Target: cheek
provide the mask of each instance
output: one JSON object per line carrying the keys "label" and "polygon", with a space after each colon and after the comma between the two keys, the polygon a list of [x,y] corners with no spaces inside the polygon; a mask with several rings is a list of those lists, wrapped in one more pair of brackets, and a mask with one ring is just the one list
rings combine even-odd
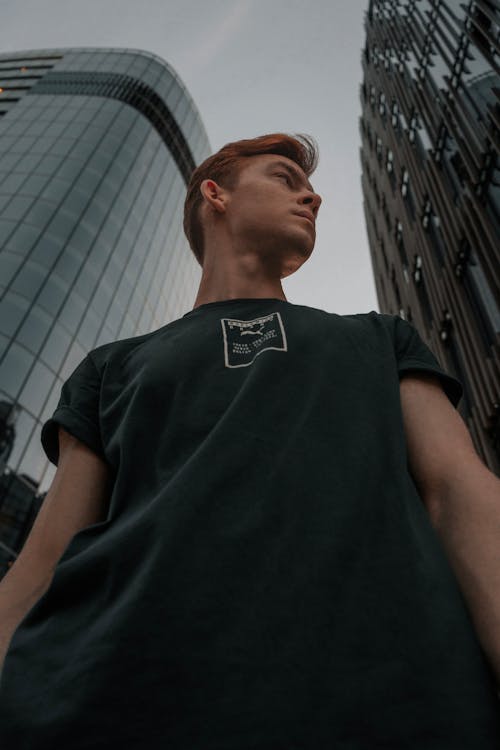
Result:
{"label": "cheek", "polygon": [[[268,231],[274,227],[279,220],[280,212],[280,207],[276,198],[272,194],[261,191],[254,191],[254,193],[246,197],[245,201],[241,201],[233,213],[232,225],[235,230],[242,231],[254,228],[265,227]],[[283,209],[281,205],[281,213]]]}

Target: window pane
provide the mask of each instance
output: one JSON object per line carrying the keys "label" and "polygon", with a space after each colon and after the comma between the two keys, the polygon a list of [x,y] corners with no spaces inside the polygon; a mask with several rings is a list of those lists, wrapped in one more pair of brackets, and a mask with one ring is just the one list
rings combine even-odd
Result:
{"label": "window pane", "polygon": [[63,210],[59,209],[53,217],[48,226],[47,231],[59,238],[61,242],[65,243],[75,228],[76,223],[75,219],[64,212]]}
{"label": "window pane", "polygon": [[56,142],[58,138],[44,136],[37,139],[37,142],[33,146],[30,151],[31,154],[37,154],[41,156],[48,153],[50,149]]}
{"label": "window pane", "polygon": [[21,264],[22,262],[22,257],[7,250],[2,250],[0,253],[0,278],[3,285],[8,285]]}
{"label": "window pane", "polygon": [[[0,335],[0,359],[3,357],[11,340],[11,339],[1,334]],[[1,401],[1,396],[0,399]]]}
{"label": "window pane", "polygon": [[[8,239],[7,244],[9,248],[26,256],[32,248],[39,237],[39,231],[38,229],[27,224],[20,224]],[[6,236],[3,232],[3,228],[0,226],[0,240]]]}
{"label": "window pane", "polygon": [[22,391],[19,398],[20,403],[36,417],[41,413],[42,407],[48,395],[53,383],[55,376],[41,361],[37,361],[34,366]]}
{"label": "window pane", "polygon": [[47,277],[45,284],[38,297],[37,302],[42,306],[50,313],[55,316],[59,311],[61,305],[66,296],[68,290],[66,285],[54,275]]}
{"label": "window pane", "polygon": [[61,321],[70,331],[76,331],[77,328],[84,315],[87,305],[84,299],[73,290],[72,291],[63,308],[60,315]]}
{"label": "window pane", "polygon": [[35,424],[35,420],[23,409],[20,408],[15,420],[15,437],[13,449],[8,460],[8,466],[12,468],[15,472],[21,455],[24,451],[29,440],[33,428]]}
{"label": "window pane", "polygon": [[39,198],[27,213],[25,219],[28,224],[41,228],[45,227],[56,211],[57,205],[55,202],[44,200]]}
{"label": "window pane", "polygon": [[19,189],[26,178],[26,174],[17,173],[13,173],[7,177],[2,180],[0,186],[0,192],[3,193],[13,194]]}
{"label": "window pane", "polygon": [[21,220],[33,202],[34,199],[31,197],[18,195],[13,197],[2,213],[2,218],[9,220]]}
{"label": "window pane", "polygon": [[55,323],[47,341],[44,345],[40,357],[53,371],[58,372],[71,343],[71,337],[65,329],[60,324]]}
{"label": "window pane", "polygon": [[34,359],[33,355],[29,354],[26,350],[14,342],[9,348],[5,357],[0,365],[0,388],[15,399]]}
{"label": "window pane", "polygon": [[23,295],[30,299],[34,298],[44,282],[47,274],[47,270],[35,262],[28,260],[21,269],[13,282],[11,287],[13,291]]}
{"label": "window pane", "polygon": [[52,236],[47,233],[39,238],[30,255],[31,259],[38,262],[48,269],[52,264],[61,251],[61,243]]}
{"label": "window pane", "polygon": [[55,177],[50,180],[43,192],[43,197],[55,202],[59,203],[69,190],[71,186],[71,182]]}
{"label": "window pane", "polygon": [[27,347],[31,351],[35,354],[37,354],[44,339],[50,329],[54,319],[46,313],[39,305],[34,305],[30,310],[28,315],[16,336],[16,340]]}
{"label": "window pane", "polygon": [[73,282],[78,273],[81,262],[81,259],[73,248],[67,246],[61,254],[53,270],[68,286]]}
{"label": "window pane", "polygon": [[47,184],[48,178],[46,175],[38,175],[30,174],[27,179],[23,185],[22,189],[22,193],[26,195],[30,195],[38,197],[45,186]]}
{"label": "window pane", "polygon": [[21,320],[29,306],[29,301],[10,291],[0,299],[0,331],[8,336],[12,336],[17,328]]}
{"label": "window pane", "polygon": [[[55,156],[47,155],[43,156],[39,163],[36,167],[36,173],[39,174],[53,175],[61,164],[64,157],[60,156]],[[34,160],[38,160],[39,157],[34,157],[33,156]]]}
{"label": "window pane", "polygon": [[[51,149],[51,154],[55,155],[59,155],[66,156],[72,149],[75,143],[74,139],[66,138],[59,138]],[[67,134],[66,127],[64,130],[65,135]]]}

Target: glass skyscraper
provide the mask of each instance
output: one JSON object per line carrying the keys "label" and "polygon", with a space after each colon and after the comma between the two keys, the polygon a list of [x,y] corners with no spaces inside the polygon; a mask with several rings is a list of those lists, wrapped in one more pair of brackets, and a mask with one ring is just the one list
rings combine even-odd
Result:
{"label": "glass skyscraper", "polygon": [[411,322],[448,370],[459,378],[465,387],[460,409],[478,452],[489,469],[500,476],[500,3],[496,0],[461,2],[457,0],[370,0],[366,17],[366,43],[362,58],[364,78],[361,90],[362,114],[360,118],[362,177],[366,222],[380,312],[400,315]]}
{"label": "glass skyscraper", "polygon": [[90,349],[108,342],[152,331],[191,310],[201,273],[182,231],[182,214],[187,182],[193,169],[210,154],[210,146],[200,116],[190,96],[172,68],[156,55],[137,50],[81,48],[25,51],[0,55],[0,572],[4,572],[21,547],[55,471],[43,453],[40,441],[41,424],[54,412],[63,382]]}

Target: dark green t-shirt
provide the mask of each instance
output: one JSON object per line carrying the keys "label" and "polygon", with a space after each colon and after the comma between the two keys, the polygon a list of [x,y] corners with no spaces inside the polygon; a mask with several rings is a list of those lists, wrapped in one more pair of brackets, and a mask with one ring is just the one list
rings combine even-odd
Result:
{"label": "dark green t-shirt", "polygon": [[342,316],[276,299],[241,299],[205,304],[154,332],[97,347],[89,353],[63,385],[59,406],[42,431],[43,448],[54,463],[58,461],[58,423],[105,459],[113,469],[114,482],[107,519],[75,534],[56,568],[51,586],[17,628],[6,658],[0,688],[0,740],[11,750],[109,750],[327,750],[490,750],[500,747],[500,701],[457,583],[409,472],[399,388],[401,374],[413,370],[435,372],[454,407],[463,395],[461,383],[447,374],[411,325],[397,316],[374,313]]}

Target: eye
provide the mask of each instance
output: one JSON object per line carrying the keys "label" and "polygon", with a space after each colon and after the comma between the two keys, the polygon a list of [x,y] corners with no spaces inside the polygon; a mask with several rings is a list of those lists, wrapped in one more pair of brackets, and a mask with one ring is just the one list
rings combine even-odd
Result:
{"label": "eye", "polygon": [[289,175],[286,173],[277,173],[276,172],[277,176],[284,177],[287,183],[287,184],[291,184],[291,180]]}

